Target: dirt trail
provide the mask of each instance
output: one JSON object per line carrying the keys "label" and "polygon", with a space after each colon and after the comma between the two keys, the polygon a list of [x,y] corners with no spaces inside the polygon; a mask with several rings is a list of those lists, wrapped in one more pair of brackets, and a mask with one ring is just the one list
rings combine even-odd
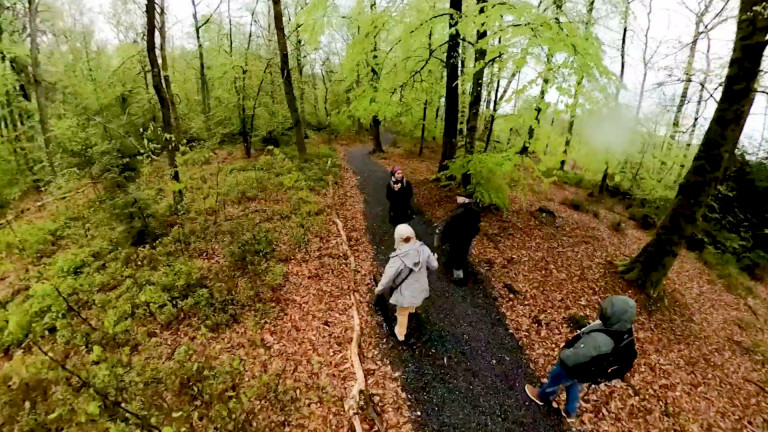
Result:
{"label": "dirt trail", "polygon": [[[555,411],[534,405],[523,392],[524,383],[536,381],[518,341],[510,332],[491,294],[480,281],[466,286],[453,285],[442,268],[430,277],[431,294],[414,318],[414,326],[409,325],[409,332],[414,331],[414,342],[409,345],[392,345],[393,366],[402,372],[402,383],[418,430],[451,431],[522,431],[527,432],[563,430],[563,423]],[[383,268],[393,247],[393,230],[387,220],[388,207],[384,189],[390,175],[375,161],[371,159],[363,147],[346,151],[347,162],[357,176],[359,188],[364,196],[368,233],[373,244],[378,265]],[[420,239],[431,246],[434,238],[434,223],[416,209],[419,215],[411,224]]]}

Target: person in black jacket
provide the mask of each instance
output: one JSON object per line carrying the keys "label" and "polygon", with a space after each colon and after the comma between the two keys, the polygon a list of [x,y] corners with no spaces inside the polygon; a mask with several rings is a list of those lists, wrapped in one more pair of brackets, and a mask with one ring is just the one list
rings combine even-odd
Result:
{"label": "person in black jacket", "polygon": [[398,225],[410,222],[414,217],[414,211],[411,204],[411,200],[413,196],[413,189],[411,183],[407,181],[401,168],[397,167],[393,167],[391,171],[391,178],[387,185],[386,197],[390,204],[389,213],[389,221],[391,225],[395,227]]}
{"label": "person in black jacket", "polygon": [[481,215],[480,210],[472,199],[462,196],[457,196],[457,202],[459,205],[451,214],[444,226],[441,235],[441,242],[448,247],[448,252],[446,262],[446,266],[452,270],[452,275],[454,280],[459,280],[464,279],[464,272],[467,268],[469,252],[473,241],[479,232],[480,228]]}

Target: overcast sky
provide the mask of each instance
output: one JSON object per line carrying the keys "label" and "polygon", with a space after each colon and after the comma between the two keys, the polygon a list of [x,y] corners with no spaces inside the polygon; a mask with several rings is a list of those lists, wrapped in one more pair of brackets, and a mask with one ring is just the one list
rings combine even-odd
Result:
{"label": "overcast sky", "polygon": [[[643,115],[651,115],[655,111],[663,109],[672,111],[682,88],[680,82],[688,53],[688,47],[694,28],[694,16],[683,4],[696,11],[698,0],[653,0],[653,8],[649,37],[651,42],[649,51],[659,48],[648,74],[643,111]],[[645,30],[648,23],[646,16],[649,0],[632,0],[630,27],[627,42],[627,65],[625,75],[626,90],[622,93],[621,101],[632,107],[636,106],[643,70],[642,56]],[[621,36],[621,0],[596,0],[596,31],[603,43],[605,64],[618,75],[620,66],[619,51]],[[714,92],[722,81],[732,47],[735,30],[735,20],[731,19],[710,33],[712,65],[714,75],[708,90]],[[169,13],[169,35],[173,44],[189,44],[193,43],[191,0],[166,0]],[[758,94],[743,137],[744,144],[755,146],[762,134],[763,124],[763,113],[766,109],[766,96]],[[90,11],[101,37],[106,40],[115,40],[106,18],[113,0],[68,0],[73,1],[83,1]],[[254,0],[229,0],[233,16],[247,21]],[[704,71],[707,40],[701,39],[697,51],[696,68]],[[198,13],[203,14],[210,13],[220,0],[199,0]],[[566,7],[570,10],[584,10],[586,0],[566,0]],[[689,108],[688,113],[692,113],[699,87],[695,82],[689,92]],[[699,130],[703,132],[716,104],[714,100],[709,100],[704,121]],[[726,15],[734,16],[738,5],[738,0],[730,0]],[[719,9],[725,0],[716,0],[715,9]],[[144,0],[130,0],[140,8]],[[223,0],[221,11],[227,7],[227,0]],[[352,0],[337,0],[348,5]]]}

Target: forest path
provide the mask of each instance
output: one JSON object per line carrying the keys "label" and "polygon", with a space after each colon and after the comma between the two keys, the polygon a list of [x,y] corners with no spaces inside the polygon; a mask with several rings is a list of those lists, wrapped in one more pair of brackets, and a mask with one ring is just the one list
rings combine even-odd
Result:
{"label": "forest path", "polygon": [[[402,372],[402,386],[407,396],[417,431],[563,431],[563,423],[554,410],[537,407],[524,393],[525,382],[536,382],[533,372],[526,362],[521,346],[507,326],[491,294],[477,277],[467,286],[457,286],[450,281],[444,268],[430,275],[430,295],[409,323],[409,332],[414,341],[406,345],[392,344],[390,351],[395,369]],[[388,222],[388,205],[385,195],[389,173],[367,154],[367,148],[354,148],[346,151],[347,162],[358,178],[358,185],[365,198],[364,204],[368,231],[379,268],[383,269],[394,246],[393,229]],[[417,217],[411,224],[419,239],[432,246],[434,235],[434,225],[417,207]]]}

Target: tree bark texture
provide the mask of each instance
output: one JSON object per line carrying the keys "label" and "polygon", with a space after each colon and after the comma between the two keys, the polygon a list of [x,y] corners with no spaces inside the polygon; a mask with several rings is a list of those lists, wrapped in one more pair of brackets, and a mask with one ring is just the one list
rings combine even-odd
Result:
{"label": "tree bark texture", "polygon": [[448,162],[456,157],[457,140],[459,121],[459,88],[461,84],[459,74],[459,49],[461,42],[458,26],[461,13],[461,0],[451,0],[450,4],[452,14],[448,22],[448,44],[445,55],[446,74],[445,87],[445,107],[443,124],[443,148],[440,158],[440,165],[437,171],[444,171],[448,169]]}
{"label": "tree bark texture", "polygon": [[286,100],[293,124],[294,136],[298,152],[301,157],[306,157],[306,149],[304,139],[304,133],[302,121],[299,111],[292,81],[289,60],[289,56],[284,28],[282,8],[281,0],[272,0],[275,29],[278,45],[280,61],[280,68]]}
{"label": "tree bark texture", "polygon": [[48,104],[43,86],[43,82],[39,58],[38,31],[37,18],[39,1],[37,0],[28,0],[28,6],[30,49],[30,56],[32,75],[32,85],[37,106],[38,118],[42,136],[48,164],[52,173],[56,176],[56,168],[54,162],[52,151],[52,141],[49,121]]}
{"label": "tree bark texture", "polygon": [[[569,112],[569,121],[564,145],[563,156],[560,162],[560,171],[564,170],[568,155],[568,151],[573,137],[573,133],[579,102],[580,94],[584,79],[584,75],[582,73],[577,80],[575,89]],[[593,13],[595,4],[595,0],[589,0],[587,7],[587,20],[585,24],[585,32],[589,33],[591,31],[593,23]]]}
{"label": "tree bark texture", "polygon": [[619,84],[617,87],[615,94],[615,100],[618,101],[624,82],[626,59],[626,47],[630,8],[631,0],[625,0],[623,13],[622,14],[622,35],[620,53],[620,65]]}
{"label": "tree bark texture", "polygon": [[482,100],[486,56],[487,50],[483,45],[488,34],[486,23],[483,21],[487,0],[477,0],[477,4],[480,5],[479,12],[481,25],[476,34],[476,43],[474,53],[474,69],[470,91],[469,112],[467,120],[467,131],[465,143],[465,150],[466,154],[474,154],[475,140],[477,133],[477,128]]}
{"label": "tree bark texture", "polygon": [[654,236],[632,260],[622,266],[621,270],[627,279],[635,280],[641,288],[652,295],[660,294],[663,281],[687,239],[694,233],[703,210],[723,177],[728,160],[733,156],[755,96],[755,90],[768,34],[768,16],[757,11],[763,0],[742,0],[740,8],[733,50],[719,103],[691,166],[678,190],[672,209],[662,221]]}
{"label": "tree bark texture", "polygon": [[160,44],[161,66],[163,75],[163,79],[173,118],[173,124],[174,130],[180,126],[180,120],[169,73],[169,65],[167,57],[166,42],[166,11],[165,0],[160,0],[160,11],[158,31],[160,39]]}
{"label": "tree bark texture", "polygon": [[[203,47],[200,32],[202,27],[199,23],[199,18],[197,12],[197,5],[195,0],[191,0],[193,8],[193,17],[197,47],[199,67],[199,72],[200,88],[202,107],[202,112],[205,118],[204,120],[207,124],[207,118],[210,113],[210,93],[205,70],[205,65]],[[231,36],[230,32],[230,49],[232,49]]]}
{"label": "tree bark texture", "polygon": [[[155,38],[157,29],[156,18],[156,9],[154,0],[146,0],[147,31],[146,36],[146,45],[153,87],[161,110],[163,139],[164,149],[167,155],[172,179],[175,183],[180,183],[180,179],[178,167],[176,161],[176,155],[178,148],[177,142],[174,137],[174,119],[171,112],[171,105],[168,92],[164,85],[156,50],[156,40]],[[183,195],[182,191],[179,187],[174,194],[174,201],[177,206],[181,204],[183,200]]]}

